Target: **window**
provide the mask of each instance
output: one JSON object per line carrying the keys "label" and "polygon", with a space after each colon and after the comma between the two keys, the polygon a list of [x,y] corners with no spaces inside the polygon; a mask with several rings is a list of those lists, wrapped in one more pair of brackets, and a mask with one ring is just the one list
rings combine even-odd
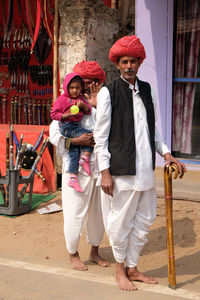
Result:
{"label": "window", "polygon": [[172,146],[173,154],[177,157],[185,157],[193,159],[200,159],[200,0],[175,0],[175,17],[174,22],[175,26],[174,35],[175,44],[174,51],[174,61],[173,106],[173,119],[172,142]]}

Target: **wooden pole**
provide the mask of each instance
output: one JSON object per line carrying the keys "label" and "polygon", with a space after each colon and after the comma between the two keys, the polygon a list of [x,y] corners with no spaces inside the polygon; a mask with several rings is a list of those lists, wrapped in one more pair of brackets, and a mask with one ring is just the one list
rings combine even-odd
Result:
{"label": "wooden pole", "polygon": [[[164,171],[164,177],[165,197],[166,217],[167,241],[168,261],[168,284],[170,288],[175,289],[176,287],[176,283],[175,262],[174,246],[173,233],[173,212],[172,191],[172,173],[175,172],[174,179],[178,178],[179,172],[177,167],[174,163],[169,166],[165,166]],[[182,178],[182,173],[181,176]]]}
{"label": "wooden pole", "polygon": [[[54,103],[58,96],[58,37],[58,0],[55,0],[54,5],[54,49],[53,54],[54,52],[53,59],[53,103]],[[53,150],[53,154],[54,166],[55,166],[56,166],[56,151],[55,146]],[[55,167],[55,182],[56,187],[57,189],[57,168]]]}
{"label": "wooden pole", "polygon": [[55,101],[58,96],[58,0],[55,0],[54,17],[54,43],[53,60],[53,102],[55,102]]}
{"label": "wooden pole", "polygon": [[126,32],[127,19],[128,15],[129,5],[129,0],[125,0],[123,3],[122,10],[122,32]]}

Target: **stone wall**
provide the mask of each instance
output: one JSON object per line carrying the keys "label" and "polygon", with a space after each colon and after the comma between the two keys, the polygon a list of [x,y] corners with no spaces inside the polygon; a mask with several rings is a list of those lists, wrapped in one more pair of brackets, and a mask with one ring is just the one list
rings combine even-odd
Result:
{"label": "stone wall", "polygon": [[59,34],[59,66],[61,89],[62,87],[62,83],[64,78],[67,73],[71,72],[75,64],[83,60],[96,60],[106,72],[107,82],[108,82],[117,76],[117,72],[115,66],[109,61],[108,56],[109,50],[116,38],[116,37],[120,30],[120,21],[121,16],[119,11],[117,10],[106,7],[101,0],[88,0],[90,1],[82,0],[64,0],[59,2],[60,25]]}
{"label": "stone wall", "polygon": [[[108,58],[109,50],[116,40],[126,33],[121,32],[121,21],[123,9],[123,0],[120,0],[120,5],[118,10],[106,7],[101,0],[61,0],[59,4],[60,26],[59,31],[59,61],[60,83],[60,89],[62,92],[62,86],[63,80],[66,74],[72,71],[75,64],[83,60],[94,60],[99,63],[106,73],[107,83],[114,79],[118,76],[118,72],[115,66]],[[127,33],[132,32],[134,25],[133,14],[134,16],[134,0],[129,0],[129,9],[127,26]],[[61,173],[62,163],[57,156],[57,173]]]}
{"label": "stone wall", "polygon": [[110,48],[113,44],[120,29],[120,25],[119,23],[120,19],[120,15],[118,11],[114,9],[109,8],[103,5],[101,0],[100,3],[102,5],[90,7],[89,11],[86,36],[86,60],[94,60],[98,61],[106,73],[107,82],[109,82],[116,77],[118,73],[114,65],[110,61],[108,57]]}

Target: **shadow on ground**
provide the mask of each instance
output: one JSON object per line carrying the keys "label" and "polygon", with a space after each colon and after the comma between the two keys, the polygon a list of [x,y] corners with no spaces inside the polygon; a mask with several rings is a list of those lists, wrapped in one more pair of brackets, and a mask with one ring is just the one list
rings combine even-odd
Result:
{"label": "shadow on ground", "polygon": [[[177,246],[187,248],[185,247],[190,247],[194,245],[196,240],[196,236],[193,229],[194,225],[194,222],[189,218],[187,217],[180,220],[175,220],[173,225],[174,233],[174,245]],[[143,249],[141,255],[145,255],[154,253],[160,251],[162,251],[166,249],[166,227],[164,226],[157,229],[155,229],[151,230],[148,236],[148,241],[144,248]],[[187,235],[185,234],[184,229],[187,225]]]}
{"label": "shadow on ground", "polygon": [[[187,279],[186,281],[179,282],[176,287],[182,287],[187,284],[191,284],[196,282],[196,281],[200,280],[199,269],[200,255],[200,251],[199,251],[189,255],[185,255],[185,256],[175,260],[176,270],[176,274],[177,276],[190,275],[197,275],[195,274],[199,275],[191,279]],[[168,271],[168,269],[167,264],[159,268],[149,270],[151,271],[146,272],[146,275],[152,276],[158,278],[165,278]],[[188,265],[190,265],[190,268],[187,268]]]}

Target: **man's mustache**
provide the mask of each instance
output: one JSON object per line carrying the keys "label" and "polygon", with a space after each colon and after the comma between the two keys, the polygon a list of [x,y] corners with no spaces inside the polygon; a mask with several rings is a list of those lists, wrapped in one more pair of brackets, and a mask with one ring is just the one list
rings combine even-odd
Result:
{"label": "man's mustache", "polygon": [[129,68],[125,70],[125,73],[135,73],[137,71],[133,70],[135,69]]}

